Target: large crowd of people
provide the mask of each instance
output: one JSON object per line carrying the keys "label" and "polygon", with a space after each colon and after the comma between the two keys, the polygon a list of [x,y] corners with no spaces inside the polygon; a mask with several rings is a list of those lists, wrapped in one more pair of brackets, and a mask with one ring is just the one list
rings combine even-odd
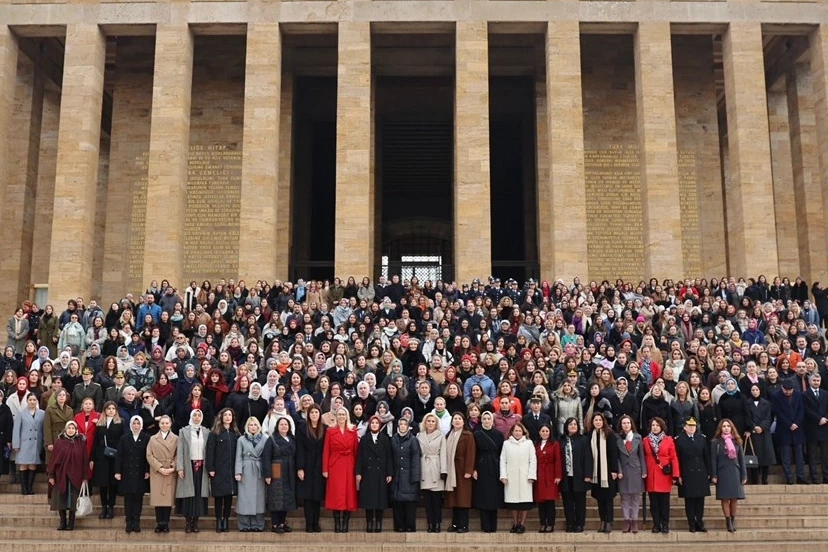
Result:
{"label": "large crowd of people", "polygon": [[[653,534],[670,532],[670,492],[675,485],[683,500],[689,532],[705,531],[705,500],[713,487],[729,532],[733,532],[746,484],[768,484],[769,468],[780,462],[787,484],[828,483],[828,371],[824,327],[828,327],[828,292],[817,283],[775,278],[629,282],[476,281],[464,284],[392,279],[277,282],[191,282],[185,290],[153,281],[144,294],[103,307],[79,297],[62,310],[25,301],[7,322],[8,343],[0,361],[0,472],[19,484],[21,495],[35,494],[35,478],[45,471],[50,506],[60,517],[58,530],[74,530],[76,501],[85,483],[100,494],[99,519],[114,519],[117,499],[122,496],[126,533],[139,532],[145,493],[155,511],[157,533],[168,532],[173,511],[186,520],[185,532],[197,532],[213,498],[216,532],[228,532],[234,501],[239,532],[263,532],[268,512],[273,533],[291,532],[287,514],[302,507],[306,532],[320,532],[320,508],[332,510],[335,532],[349,532],[352,511],[365,510],[365,532],[382,532],[385,510],[392,509],[394,532],[415,532],[417,506],[424,505],[428,532],[469,532],[470,509],[478,510],[481,532],[496,532],[498,510],[511,510],[513,533],[525,533],[528,512],[537,509],[539,532],[554,532],[559,502],[570,534],[585,531],[587,495],[596,501],[601,533],[613,531],[615,504],[620,501],[624,532],[638,533],[642,495],[649,499]],[[452,513],[444,524],[443,507]]]}

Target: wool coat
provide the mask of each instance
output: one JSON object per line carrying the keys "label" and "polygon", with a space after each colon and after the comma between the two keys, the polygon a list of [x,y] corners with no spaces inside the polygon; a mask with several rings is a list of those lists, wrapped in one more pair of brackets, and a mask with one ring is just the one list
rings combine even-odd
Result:
{"label": "wool coat", "polygon": [[[214,497],[223,497],[236,495],[237,485],[234,477],[237,470],[235,464],[238,435],[234,432],[226,430],[222,427],[218,433],[210,432],[207,440],[205,456],[205,469],[210,479],[210,495]],[[215,476],[210,476],[210,472],[215,472]]]}
{"label": "wool coat", "polygon": [[51,451],[47,448],[56,442],[60,435],[63,431],[67,422],[74,420],[74,412],[67,402],[62,409],[56,403],[46,408],[44,418],[44,429],[43,434],[44,444],[46,448],[46,463],[48,464],[51,458]]}
{"label": "wool coat", "polygon": [[125,422],[116,423],[114,420],[107,426],[98,426],[95,433],[95,445],[93,448],[93,458],[94,463],[92,484],[95,486],[116,486],[117,482],[114,478],[114,458],[106,457],[104,451],[107,446],[116,449],[119,447],[120,439],[125,431]]}
{"label": "wool coat", "polygon": [[356,511],[358,502],[355,478],[355,466],[359,439],[355,429],[347,429],[343,431],[336,427],[330,427],[326,432],[323,454],[322,471],[328,474],[326,488],[326,506],[329,510],[348,511]]}
{"label": "wool coat", "polygon": [[[175,507],[175,492],[178,479],[178,475],[176,471],[178,437],[170,431],[165,440],[160,432],[151,437],[147,446],[147,458],[150,474],[150,506],[157,507]],[[162,468],[171,468],[175,471],[168,475],[163,475],[158,471]]]}
{"label": "wool coat", "polygon": [[681,469],[681,481],[678,488],[679,496],[685,498],[698,498],[710,496],[710,462],[709,441],[697,432],[692,438],[683,430],[674,440]]}
{"label": "wool coat", "polygon": [[453,458],[447,457],[447,462],[453,463],[456,476],[456,485],[453,490],[448,490],[445,496],[445,506],[451,508],[469,508],[472,506],[473,478],[465,478],[465,474],[472,474],[475,468],[476,452],[476,448],[474,436],[469,431],[464,429],[461,434],[457,444],[455,453]]}
{"label": "wool coat", "polygon": [[622,494],[640,494],[644,492],[644,485],[647,472],[646,461],[644,455],[642,443],[642,437],[638,434],[634,434],[631,443],[631,451],[627,451],[624,438],[619,434],[616,439],[616,444],[618,455],[618,463],[619,473],[622,477],[617,481],[618,485],[618,492]]}
{"label": "wool coat", "polygon": [[296,464],[296,470],[304,470],[304,480],[297,480],[297,498],[304,500],[310,500],[320,502],[324,501],[326,482],[322,474],[322,460],[325,438],[324,432],[321,438],[317,439],[308,434],[306,425],[302,425],[296,432],[297,447]]}
{"label": "wool coat", "polygon": [[747,477],[747,471],[744,459],[744,452],[742,446],[734,442],[736,453],[736,458],[732,459],[727,456],[724,441],[719,439],[714,439],[711,443],[711,478],[717,478],[716,487],[716,500],[737,499],[744,499],[745,495],[743,482]]}
{"label": "wool coat", "polygon": [[[192,466],[193,439],[195,430],[188,425],[179,429],[176,467],[177,471],[184,471],[184,478],[178,480],[176,488],[176,498],[187,498],[194,497],[195,493],[194,478]],[[205,498],[209,496],[209,488],[207,470],[203,469],[201,473],[201,498]],[[205,443],[205,453],[208,429],[202,427],[201,430]]]}
{"label": "wool coat", "polygon": [[447,445],[445,435],[438,429],[434,429],[436,430],[429,434],[422,430],[417,436],[419,442],[421,459],[420,480],[420,486],[421,490],[435,491],[441,491],[445,490],[445,484],[442,475],[447,473]]}
{"label": "wool coat", "polygon": [[[286,511],[296,509],[296,471],[295,466],[296,442],[294,437],[290,435],[283,437],[277,433],[269,437],[265,445],[262,457],[262,465],[263,477],[272,480],[267,484],[266,499],[267,509],[271,511]],[[272,478],[273,465],[280,465],[280,478]]]}
{"label": "wool coat", "polygon": [[[803,394],[795,389],[791,398],[784,396],[784,391],[780,389],[771,396],[771,400],[773,412],[777,419],[776,430],[775,434],[779,447],[795,445],[803,445],[806,441],[806,437],[804,429],[805,409]],[[789,427],[795,423],[799,428],[793,432]]]}
{"label": "wool coat", "polygon": [[[560,440],[562,458],[563,476],[561,487],[562,492],[579,493],[583,493],[590,489],[590,484],[585,481],[585,478],[591,476],[593,470],[591,449],[589,439],[579,434],[572,437],[562,437]],[[572,451],[572,471],[571,482],[566,469],[566,456],[567,438],[571,442],[570,446]]]}
{"label": "wool coat", "polygon": [[539,443],[536,446],[535,453],[537,461],[537,478],[534,488],[534,500],[539,503],[558,500],[560,497],[560,492],[559,483],[554,482],[563,478],[563,470],[560,443],[556,440],[550,439],[545,444]]}
{"label": "wool coat", "polygon": [[391,441],[385,432],[380,431],[375,442],[369,432],[360,440],[355,471],[356,475],[361,477],[358,491],[360,507],[369,510],[380,510],[389,507],[389,486],[385,479],[394,475],[394,468],[392,460]]}
{"label": "wool coat", "polygon": [[268,438],[262,435],[259,441],[255,442],[244,434],[238,439],[236,451],[235,465],[237,474],[242,476],[238,486],[238,497],[236,505],[236,512],[240,515],[253,515],[262,514],[266,511],[265,504],[266,489],[262,469],[262,458]]}
{"label": "wool coat", "polygon": [[519,441],[512,435],[504,443],[500,458],[500,477],[507,480],[504,487],[504,500],[506,504],[528,503],[533,501],[533,481],[537,479],[537,458],[534,444],[524,436]]}
{"label": "wool coat", "polygon": [[391,449],[393,465],[393,477],[390,487],[391,497],[394,502],[415,502],[419,499],[420,479],[420,452],[419,443],[416,436],[409,431],[404,435],[397,433],[391,438]]}
{"label": "wool coat", "polygon": [[[681,476],[679,463],[674,443],[671,437],[665,435],[660,444],[657,456],[654,452],[649,439],[645,437],[643,440],[643,445],[645,456],[647,473],[646,488],[647,492],[669,493],[672,489],[673,479]],[[665,474],[660,466],[665,466],[669,464],[672,468],[672,474]]]}
{"label": "wool coat", "polygon": [[149,479],[145,478],[145,474],[149,473],[150,469],[147,458],[147,449],[150,437],[146,432],[141,431],[136,439],[130,430],[122,436],[119,443],[114,466],[115,473],[122,475],[118,485],[119,494],[143,494],[149,491]]}
{"label": "wool coat", "polygon": [[487,430],[482,428],[474,432],[475,447],[475,469],[477,473],[477,479],[473,481],[473,506],[478,509],[489,510],[497,510],[503,504],[503,485],[500,480],[500,456],[503,445],[503,435],[495,429]]}
{"label": "wool coat", "polygon": [[45,414],[43,410],[37,409],[32,416],[27,407],[16,415],[14,420],[12,440],[12,450],[18,449],[13,460],[19,465],[38,465],[42,463],[40,452],[43,447],[44,439],[44,422]]}
{"label": "wool coat", "polygon": [[[749,428],[751,432],[749,443],[747,441],[744,447],[748,454],[755,454],[759,461],[759,466],[770,466],[776,464],[776,458],[771,430],[773,422],[773,417],[772,406],[767,399],[761,398],[756,405],[752,399],[747,404],[754,425]],[[825,395],[826,417],[828,417],[828,393],[822,393]],[[762,429],[762,433],[756,433],[755,429],[756,425]],[[806,437],[808,427],[806,417]],[[806,414],[807,412],[807,400],[806,402]],[[828,425],[822,427],[828,428]]]}

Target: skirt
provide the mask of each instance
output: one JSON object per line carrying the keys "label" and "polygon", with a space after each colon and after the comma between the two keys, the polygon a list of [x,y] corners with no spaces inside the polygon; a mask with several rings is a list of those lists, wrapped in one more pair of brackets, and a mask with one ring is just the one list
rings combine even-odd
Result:
{"label": "skirt", "polygon": [[202,496],[202,473],[204,469],[203,462],[196,470],[196,462],[193,462],[193,474],[194,496],[185,498],[176,499],[176,513],[187,518],[196,518],[206,516],[208,509],[208,499]]}
{"label": "skirt", "polygon": [[66,510],[75,511],[77,499],[79,494],[79,488],[73,486],[71,482],[67,479],[65,492],[59,492],[56,486],[51,488],[50,509],[52,511]]}

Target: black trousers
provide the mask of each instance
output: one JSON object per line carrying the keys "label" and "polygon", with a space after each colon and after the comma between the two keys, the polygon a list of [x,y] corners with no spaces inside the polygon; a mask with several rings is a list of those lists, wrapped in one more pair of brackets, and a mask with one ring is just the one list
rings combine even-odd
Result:
{"label": "black trousers", "polygon": [[468,529],[469,523],[469,508],[465,508],[453,507],[452,510],[452,525],[458,528]]}
{"label": "black trousers", "polygon": [[232,496],[214,497],[215,509],[215,516],[217,520],[219,519],[230,518],[233,497]]}
{"label": "black trousers", "polygon": [[599,518],[602,522],[612,523],[614,520],[614,502],[612,498],[602,496],[597,499]]}
{"label": "black trousers", "polygon": [[366,517],[366,522],[375,522],[382,523],[384,516],[384,509],[365,509]]}
{"label": "black trousers", "polygon": [[565,516],[568,527],[582,527],[585,525],[586,511],[586,492],[564,492],[562,494]]}
{"label": "black trousers", "polygon": [[319,501],[305,500],[303,508],[304,508],[305,520],[306,527],[313,528],[317,527],[319,525],[321,504]]}
{"label": "black trousers", "polygon": [[822,483],[828,483],[828,442],[807,442],[807,452],[810,475],[812,482],[819,482],[818,469],[818,464],[821,464],[822,478]]}
{"label": "black trousers", "polygon": [[101,506],[107,506],[111,508],[114,508],[117,496],[117,488],[114,486],[101,486],[99,490],[101,501]]}
{"label": "black trousers", "polygon": [[699,525],[703,523],[704,510],[705,504],[705,497],[699,497],[695,498],[685,498],[685,511],[688,524],[691,526]]}
{"label": "black trousers", "polygon": [[554,526],[556,520],[555,501],[544,502],[538,503],[539,517],[539,522],[541,526]]}
{"label": "black trousers", "polygon": [[274,527],[285,524],[287,513],[286,511],[271,511],[271,522]]}
{"label": "black trousers", "polygon": [[139,524],[143,506],[143,494],[124,494],[124,501],[126,524]]}
{"label": "black trousers", "polygon": [[398,501],[393,503],[393,518],[395,531],[400,530],[407,531],[416,529],[416,509],[417,503],[413,501],[409,502],[400,502]]}
{"label": "black trousers", "polygon": [[171,515],[172,507],[155,507],[155,511],[156,523],[164,523],[168,524],[170,520]]}
{"label": "black trousers", "polygon": [[497,528],[497,518],[498,510],[488,510],[480,509],[479,511],[480,515],[481,529],[484,532],[496,532]]}
{"label": "black trousers", "polygon": [[650,504],[650,509],[653,520],[654,527],[660,527],[664,525],[669,525],[670,517],[670,493],[649,492]]}
{"label": "black trousers", "polygon": [[760,466],[760,467],[753,469],[748,470],[749,483],[754,484],[758,484],[760,481],[760,476],[763,483],[767,482],[769,470],[769,466]]}
{"label": "black trousers", "polygon": [[433,525],[442,523],[442,491],[427,491],[423,491],[427,521],[428,525]]}

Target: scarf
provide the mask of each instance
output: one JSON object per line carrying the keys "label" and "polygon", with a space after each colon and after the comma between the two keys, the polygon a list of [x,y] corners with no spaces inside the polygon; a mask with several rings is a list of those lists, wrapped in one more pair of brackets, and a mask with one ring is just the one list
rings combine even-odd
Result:
{"label": "scarf", "polygon": [[447,437],[447,477],[445,491],[453,491],[457,485],[457,475],[454,461],[457,448],[462,431],[452,430]]}
{"label": "scarf", "polygon": [[616,386],[615,392],[617,397],[622,404],[624,400],[628,392],[628,391],[621,392]]}
{"label": "scarf", "polygon": [[654,455],[658,455],[660,445],[666,434],[662,432],[657,435],[652,433],[648,434],[648,439],[652,448]]}
{"label": "scarf", "polygon": [[163,385],[159,383],[154,384],[152,389],[158,400],[163,399],[173,394],[175,390],[173,385],[168,380],[167,384]]}
{"label": "scarf", "polygon": [[724,441],[725,447],[726,456],[732,460],[736,460],[737,454],[732,434],[727,435],[722,435]]}
{"label": "scarf", "polygon": [[592,478],[593,482],[600,481],[600,488],[609,488],[609,478],[607,462],[606,437],[602,431],[592,431],[591,444],[593,458],[599,460],[593,463],[593,471]]}
{"label": "scarf", "polygon": [[565,474],[570,477],[574,476],[573,465],[573,460],[572,439],[567,435],[564,450]]}

